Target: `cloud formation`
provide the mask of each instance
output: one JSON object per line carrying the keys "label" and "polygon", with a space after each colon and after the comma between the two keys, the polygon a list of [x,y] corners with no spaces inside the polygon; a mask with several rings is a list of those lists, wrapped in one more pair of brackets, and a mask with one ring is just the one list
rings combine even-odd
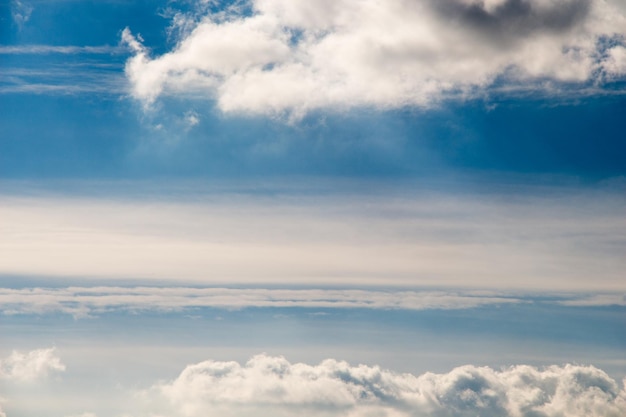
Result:
{"label": "cloud formation", "polygon": [[[429,290],[368,290],[346,289],[273,289],[249,288],[142,287],[95,286],[89,287],[0,289],[0,315],[62,313],[72,315],[76,318],[87,317],[109,312],[178,311],[200,308],[240,309],[253,307],[260,308],[294,308],[349,309],[353,308],[381,310],[444,310],[467,309],[490,305],[499,305],[537,302],[532,297],[495,291]],[[626,294],[586,294],[563,296],[553,295],[553,300],[540,302],[576,307],[611,306],[626,306]]]}
{"label": "cloud formation", "polygon": [[11,15],[14,22],[21,31],[24,25],[28,22],[34,9],[33,6],[26,2],[19,0],[11,0]]}
{"label": "cloud formation", "polygon": [[498,371],[490,368],[470,365],[459,367],[445,374],[426,373],[419,376],[395,373],[375,366],[352,366],[345,362],[330,359],[313,366],[301,363],[292,364],[282,357],[257,355],[243,365],[236,362],[207,361],[187,366],[175,380],[155,385],[143,394],[145,400],[154,401],[161,407],[167,403],[174,414],[189,417],[210,415],[237,416],[265,415],[288,416],[296,412],[303,416],[329,416],[338,414],[354,417],[371,416],[408,417],[412,416],[457,417],[481,416],[486,417],[618,417],[626,414],[626,391],[604,372],[594,367],[573,365],[553,366],[542,369],[521,365]]}
{"label": "cloud formation", "polygon": [[59,312],[81,317],[113,311],[176,311],[204,307],[230,309],[237,309],[251,307],[298,308],[348,308],[408,310],[461,309],[472,308],[481,306],[528,302],[518,297],[487,291],[397,291],[338,289],[243,289],[221,288],[157,287],[103,287],[34,288],[20,289],[0,288],[0,312],[4,314],[42,314]]}
{"label": "cloud formation", "polygon": [[428,106],[448,97],[462,98],[493,91],[530,90],[553,94],[567,86],[578,91],[601,88],[603,82],[626,76],[623,54],[626,31],[626,14],[617,1],[583,0],[391,0],[383,2],[372,0],[307,1],[303,0],[252,0],[244,7],[232,7],[217,13],[205,10],[198,15],[177,14],[173,24],[180,28],[180,40],[171,51],[156,57],[127,28],[121,37],[135,52],[125,65],[133,96],[149,105],[163,94],[198,95],[214,99],[221,111],[260,114],[287,114],[298,117],[311,110],[326,108]]}
{"label": "cloud formation", "polygon": [[7,357],[0,360],[0,378],[12,381],[29,382],[47,377],[50,373],[65,371],[65,366],[55,352],[55,348],[47,348],[45,349],[39,349],[26,352],[14,351]]}
{"label": "cloud formation", "polygon": [[[323,190],[298,194],[273,188],[257,194],[225,188],[220,192],[190,195],[184,188],[175,188],[169,201],[143,195],[140,184],[130,187],[126,197],[47,195],[0,196],[0,216],[3,220],[0,236],[0,273],[9,276],[90,277],[141,280],[161,279],[211,287],[239,285],[292,287],[302,285],[350,287],[356,285],[446,288],[486,288],[605,293],[624,293],[626,226],[624,193],[574,192],[557,187],[543,190],[545,197],[521,194],[518,198],[483,194],[474,197],[458,193],[436,194],[418,191],[367,193],[351,191],[343,194]],[[94,181],[92,190],[105,186]],[[368,183],[350,183],[357,189]]]}
{"label": "cloud formation", "polygon": [[120,54],[126,51],[126,48],[121,46],[99,45],[95,46],[57,45],[47,45],[32,44],[28,45],[0,45],[0,54],[23,55],[46,54],[60,54],[64,55],[87,54]]}

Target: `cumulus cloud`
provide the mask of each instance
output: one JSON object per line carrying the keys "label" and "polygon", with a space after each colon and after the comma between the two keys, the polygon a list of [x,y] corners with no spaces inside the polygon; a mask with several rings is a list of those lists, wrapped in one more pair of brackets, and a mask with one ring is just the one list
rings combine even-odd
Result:
{"label": "cumulus cloud", "polygon": [[250,14],[234,8],[184,19],[178,14],[174,24],[185,27],[175,48],[160,56],[153,56],[127,28],[121,37],[136,53],[127,61],[126,71],[134,96],[149,106],[162,94],[191,94],[214,98],[222,111],[264,114],[289,114],[296,117],[312,110],[323,108],[428,106],[447,97],[468,97],[498,88],[502,90],[525,89],[553,91],[563,85],[583,87],[598,83],[607,74],[616,79],[626,75],[622,60],[626,28],[626,16],[617,1],[583,0],[391,0],[383,2],[368,0],[307,1],[303,0],[249,0]]}
{"label": "cumulus cloud", "polygon": [[0,378],[15,381],[28,382],[47,377],[51,373],[65,371],[65,366],[55,352],[55,348],[48,348],[46,349],[39,349],[26,352],[14,351],[7,357],[0,360]]}
{"label": "cumulus cloud", "polygon": [[426,373],[422,375],[400,374],[373,366],[351,366],[346,362],[330,359],[313,366],[301,363],[292,364],[284,358],[257,355],[244,365],[234,362],[207,361],[187,366],[175,380],[157,384],[143,394],[144,399],[172,407],[172,414],[190,417],[210,415],[237,416],[265,415],[288,416],[297,411],[298,415],[309,416],[341,415],[354,417],[369,416],[407,417],[411,416],[456,417],[473,416],[492,417],[618,417],[626,414],[626,391],[604,372],[594,367],[573,365],[553,366],[541,369],[523,365],[501,370],[469,365],[456,368],[445,374]]}

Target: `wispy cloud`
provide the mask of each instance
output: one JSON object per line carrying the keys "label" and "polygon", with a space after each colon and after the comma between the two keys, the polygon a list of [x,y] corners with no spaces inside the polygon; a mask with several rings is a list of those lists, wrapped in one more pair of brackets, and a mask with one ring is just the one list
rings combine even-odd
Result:
{"label": "wispy cloud", "polygon": [[168,409],[174,414],[192,417],[216,414],[224,416],[251,416],[259,414],[259,410],[274,416],[290,416],[295,412],[306,417],[341,415],[356,417],[376,415],[395,417],[428,416],[442,417],[497,416],[504,417],[559,416],[620,417],[626,413],[626,391],[604,372],[594,367],[573,365],[553,366],[542,369],[522,365],[500,370],[469,365],[456,368],[445,374],[426,373],[422,375],[399,374],[376,367],[362,365],[352,366],[347,363],[329,359],[315,365],[292,363],[281,357],[257,355],[243,365],[236,362],[206,361],[187,366],[175,380],[157,384],[141,395],[146,404],[157,405],[161,410]]}
{"label": "wispy cloud", "polygon": [[30,3],[25,1],[19,0],[11,0],[10,4],[11,10],[11,15],[14,22],[21,31],[22,27],[29,21],[34,8]]}
{"label": "wispy cloud", "polygon": [[43,54],[61,54],[65,55],[86,54],[119,54],[128,52],[128,48],[124,46],[112,46],[108,45],[88,46],[64,45],[0,45],[0,54],[20,55]]}
{"label": "wispy cloud", "polygon": [[348,0],[335,1],[251,0],[247,4],[253,13],[243,13],[236,8],[183,17],[177,13],[175,24],[184,27],[174,49],[160,56],[153,56],[127,28],[121,37],[136,53],[127,61],[126,70],[134,96],[149,105],[162,95],[202,94],[215,100],[222,111],[264,114],[287,114],[296,118],[311,110],[329,108],[342,109],[358,106],[393,108],[408,106],[430,106],[446,98],[460,99],[520,89],[543,92],[578,91],[587,94],[592,86],[599,89],[605,81],[624,78],[623,52],[626,22],[626,14],[619,1],[557,0],[501,0],[491,1],[457,0],[408,2],[395,0],[385,2]]}
{"label": "wispy cloud", "polygon": [[589,306],[626,306],[626,294],[612,293],[614,294],[595,294],[570,298],[558,301],[560,304],[568,306],[580,306],[584,307]]}
{"label": "wispy cloud", "polygon": [[64,62],[66,63],[48,62],[45,66],[29,67],[4,67],[0,76],[0,93],[63,94],[95,93],[110,94],[125,94],[127,84],[119,64],[108,62],[86,60],[80,63]]}
{"label": "wispy cloud", "polygon": [[423,291],[332,289],[257,289],[166,287],[69,287],[65,288],[28,288],[20,289],[0,288],[0,311],[4,314],[33,314],[64,313],[80,317],[115,311],[179,311],[203,307],[227,309],[238,309],[252,307],[289,308],[341,308],[417,310],[442,309],[464,309],[482,306],[526,302],[530,300],[517,296],[494,292],[476,291]]}
{"label": "wispy cloud", "polygon": [[72,315],[76,318],[87,317],[110,312],[183,311],[196,308],[240,309],[253,307],[258,308],[358,309],[389,310],[444,310],[469,309],[484,306],[523,303],[536,303],[583,307],[612,306],[626,306],[626,294],[573,294],[543,293],[543,298],[514,292],[466,290],[414,290],[380,289],[361,290],[353,289],[301,289],[252,288],[138,287],[94,286],[95,287],[33,288],[0,288],[0,313],[7,315],[24,314],[42,314],[63,313]]}

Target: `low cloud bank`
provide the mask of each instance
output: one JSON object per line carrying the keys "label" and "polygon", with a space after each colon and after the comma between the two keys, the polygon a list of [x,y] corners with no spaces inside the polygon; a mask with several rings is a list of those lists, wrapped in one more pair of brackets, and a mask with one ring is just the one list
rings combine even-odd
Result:
{"label": "low cloud bank", "polygon": [[626,391],[604,372],[592,366],[567,365],[550,367],[543,369],[522,365],[500,370],[469,365],[456,368],[445,374],[426,373],[419,376],[395,373],[375,366],[352,366],[345,362],[330,359],[313,366],[301,363],[292,364],[283,358],[260,355],[254,357],[244,365],[234,362],[207,361],[187,366],[175,380],[158,384],[142,394],[144,399],[171,408],[171,414],[190,417],[211,415],[234,416],[270,415],[289,416],[295,413],[302,416],[340,415],[353,417],[370,416],[408,417],[412,416],[451,417],[481,416],[486,417],[618,417],[626,415]]}
{"label": "low cloud bank", "polygon": [[174,15],[172,33],[178,33],[178,42],[170,52],[155,57],[128,28],[123,32],[122,39],[135,53],[126,63],[126,74],[131,86],[132,95],[149,107],[160,95],[190,95],[214,99],[221,111],[260,114],[288,114],[295,119],[312,110],[325,108],[429,106],[443,99],[475,97],[490,92],[535,91],[562,96],[565,90],[581,94],[602,90],[605,83],[621,79],[626,75],[626,10],[618,0],[426,0],[416,1],[390,0],[383,2],[372,0],[307,1],[303,0],[248,0],[216,12],[213,2],[203,2],[191,13]]}

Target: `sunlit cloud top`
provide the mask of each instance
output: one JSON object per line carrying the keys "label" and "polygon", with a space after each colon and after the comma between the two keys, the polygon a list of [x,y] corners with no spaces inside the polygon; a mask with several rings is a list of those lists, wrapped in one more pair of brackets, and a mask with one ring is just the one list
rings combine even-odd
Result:
{"label": "sunlit cloud top", "polygon": [[566,86],[582,95],[585,91],[603,89],[606,83],[621,79],[626,75],[626,10],[616,1],[568,0],[456,0],[411,2],[399,0],[382,2],[366,0],[317,1],[252,0],[215,13],[201,8],[189,14],[177,14],[173,24],[180,38],[172,50],[159,56],[152,55],[130,28],[125,29],[121,37],[135,52],[127,62],[126,71],[134,96],[149,105],[162,95],[185,94],[215,99],[221,111],[266,114],[288,113],[296,117],[311,110],[324,108],[429,106],[447,97],[473,97],[493,91],[536,91],[554,95]]}

